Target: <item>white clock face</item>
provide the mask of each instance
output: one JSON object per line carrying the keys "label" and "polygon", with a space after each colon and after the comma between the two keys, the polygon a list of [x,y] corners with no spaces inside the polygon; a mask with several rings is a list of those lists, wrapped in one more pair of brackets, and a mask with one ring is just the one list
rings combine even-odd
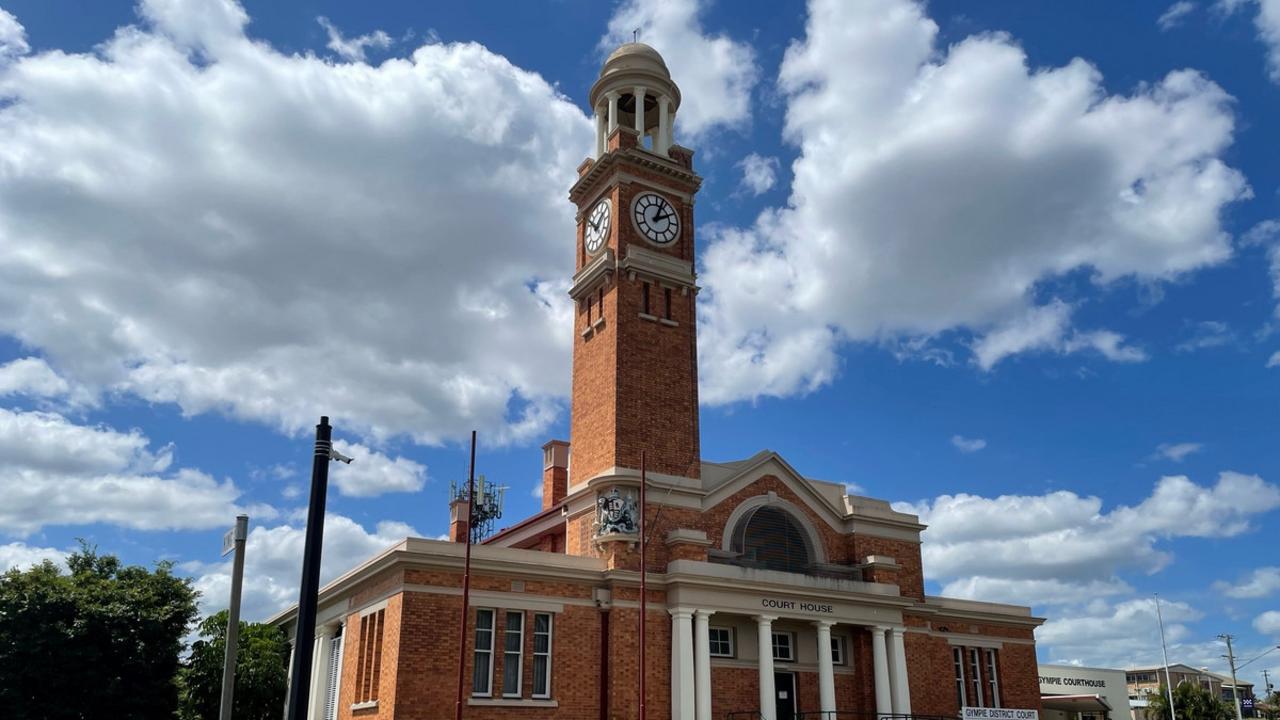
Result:
{"label": "white clock face", "polygon": [[596,254],[604,247],[610,226],[611,218],[611,205],[607,198],[601,200],[593,206],[587,218],[584,238],[586,250],[592,254]]}
{"label": "white clock face", "polygon": [[677,238],[680,230],[678,214],[670,202],[660,195],[647,191],[637,196],[633,204],[633,217],[637,227],[647,240],[655,244],[663,246],[671,245]]}

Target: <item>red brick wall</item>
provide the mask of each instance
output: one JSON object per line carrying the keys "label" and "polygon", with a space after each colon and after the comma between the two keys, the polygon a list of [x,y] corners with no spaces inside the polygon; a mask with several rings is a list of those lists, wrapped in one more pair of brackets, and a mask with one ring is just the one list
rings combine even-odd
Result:
{"label": "red brick wall", "polygon": [[868,555],[882,555],[892,557],[901,568],[897,574],[897,583],[903,596],[924,600],[923,567],[921,557],[921,546],[919,542],[889,539],[860,534],[847,535],[846,543],[849,547],[849,554],[858,562],[862,562]]}
{"label": "red brick wall", "polygon": [[[580,303],[575,316],[571,432],[573,455],[569,484],[577,484],[612,466],[639,468],[641,450],[646,451],[650,471],[696,478],[700,472],[697,389],[696,318],[694,295],[673,290],[670,317],[679,325],[673,326],[640,318],[644,281],[617,276],[604,290],[603,308],[593,296],[593,318],[604,317],[605,325],[584,338],[588,323],[585,300]],[[619,181],[619,171],[690,196],[696,187],[662,175],[624,158],[619,161],[614,172],[597,182],[606,192],[585,192],[579,214],[587,213],[599,197],[608,197],[612,205],[612,221],[607,245],[622,259],[632,243],[691,262],[694,256],[693,208],[673,192],[661,193],[672,203],[681,219],[681,235],[671,246],[663,248],[651,245],[638,234],[631,217],[631,201],[640,193],[653,190],[649,186]],[[650,287],[650,315],[665,316],[664,293],[656,283]],[[584,222],[580,220],[577,233],[576,266],[579,270],[592,260],[583,247]]]}

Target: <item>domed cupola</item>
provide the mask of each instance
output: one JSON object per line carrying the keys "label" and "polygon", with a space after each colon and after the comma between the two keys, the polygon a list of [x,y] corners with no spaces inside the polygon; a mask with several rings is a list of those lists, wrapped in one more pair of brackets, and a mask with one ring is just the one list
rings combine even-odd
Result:
{"label": "domed cupola", "polygon": [[609,55],[589,93],[589,101],[595,113],[597,132],[596,158],[605,153],[609,136],[620,126],[633,128],[641,138],[641,144],[664,158],[674,143],[672,131],[676,112],[681,100],[680,92],[660,54],[649,45],[634,42],[622,45]]}

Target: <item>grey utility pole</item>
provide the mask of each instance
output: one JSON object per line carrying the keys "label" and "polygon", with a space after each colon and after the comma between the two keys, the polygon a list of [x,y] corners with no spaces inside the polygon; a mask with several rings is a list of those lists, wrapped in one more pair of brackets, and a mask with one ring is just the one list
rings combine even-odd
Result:
{"label": "grey utility pole", "polygon": [[1236,665],[1232,647],[1233,636],[1229,634],[1223,634],[1218,636],[1221,639],[1225,640],[1228,652],[1225,657],[1228,659],[1231,670],[1233,687],[1233,700],[1235,715],[1238,720],[1242,720],[1242,712],[1239,698],[1238,687],[1238,682],[1236,676]]}
{"label": "grey utility pole", "polygon": [[226,634],[226,649],[219,716],[221,720],[231,720],[238,646],[238,636],[244,561],[244,552],[247,535],[248,515],[237,515],[235,526],[224,535],[223,556],[229,551],[234,551],[232,581],[228,623]]}

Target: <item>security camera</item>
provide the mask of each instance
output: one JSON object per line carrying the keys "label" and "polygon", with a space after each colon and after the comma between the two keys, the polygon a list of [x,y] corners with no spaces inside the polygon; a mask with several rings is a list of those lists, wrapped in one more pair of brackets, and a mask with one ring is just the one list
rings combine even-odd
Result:
{"label": "security camera", "polygon": [[329,450],[329,459],[349,464],[352,464],[353,458],[342,454],[331,447]]}

